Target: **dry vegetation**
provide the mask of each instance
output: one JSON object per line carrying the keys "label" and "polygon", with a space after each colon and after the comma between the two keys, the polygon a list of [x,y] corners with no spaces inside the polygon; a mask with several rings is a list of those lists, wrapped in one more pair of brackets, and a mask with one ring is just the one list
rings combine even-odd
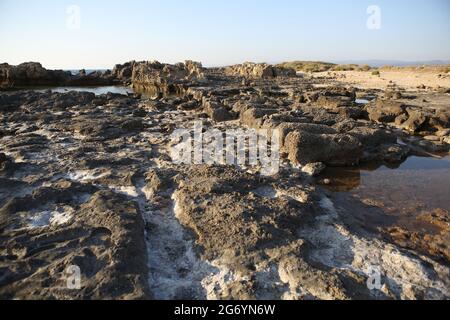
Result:
{"label": "dry vegetation", "polygon": [[372,67],[368,65],[346,64],[337,64],[325,62],[317,61],[293,61],[291,62],[285,62],[278,65],[280,67],[290,68],[294,69],[298,72],[315,73],[319,72],[334,71],[369,71],[373,70],[374,75],[378,75],[377,71],[397,71],[420,72],[433,72],[445,74],[446,73],[450,73],[450,65],[434,65],[412,66],[389,66],[389,65],[378,68]]}
{"label": "dry vegetation", "polygon": [[299,72],[303,72],[312,73],[330,71],[368,71],[372,69],[370,66],[366,65],[361,66],[356,64],[335,64],[326,62],[314,61],[295,61],[289,62],[282,63],[277,66],[287,68],[292,68]]}
{"label": "dry vegetation", "polygon": [[402,67],[394,66],[384,66],[378,69],[381,71],[401,71],[418,72],[422,72],[443,73],[450,73],[450,65],[424,65],[420,66],[406,66]]}

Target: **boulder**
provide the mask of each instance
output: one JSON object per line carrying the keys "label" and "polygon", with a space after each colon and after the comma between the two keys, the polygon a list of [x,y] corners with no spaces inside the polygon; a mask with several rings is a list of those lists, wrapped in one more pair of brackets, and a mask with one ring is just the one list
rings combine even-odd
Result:
{"label": "boulder", "polygon": [[408,146],[404,145],[394,144],[384,144],[377,146],[377,148],[370,150],[370,152],[364,152],[362,159],[361,157],[361,162],[385,162],[394,164],[403,162],[408,156],[411,150]]}
{"label": "boulder", "polygon": [[322,162],[330,166],[342,166],[358,164],[362,149],[362,146],[358,139],[348,134],[315,134],[304,131],[295,131],[288,134],[285,141],[285,148],[288,154],[289,160],[294,164],[305,165],[309,163]]}
{"label": "boulder", "polygon": [[341,107],[336,110],[340,113],[339,114],[346,118],[355,120],[367,118],[367,112],[364,110],[358,107]]}
{"label": "boulder", "polygon": [[403,128],[411,132],[416,132],[418,131],[425,126],[428,121],[428,118],[426,114],[421,110],[408,109],[408,114],[409,116],[407,121],[402,124]]}
{"label": "boulder", "polygon": [[346,119],[346,120],[339,122],[334,125],[333,124],[333,129],[334,129],[339,133],[346,133],[351,130],[358,126],[358,124],[355,120],[351,119]]}
{"label": "boulder", "polygon": [[235,118],[233,114],[220,103],[214,101],[206,100],[203,104],[204,111],[213,121],[218,122],[228,121],[233,119]]}
{"label": "boulder", "polygon": [[429,122],[430,126],[431,126],[439,130],[450,128],[450,110],[439,109],[435,111],[435,114],[430,117]]}
{"label": "boulder", "polygon": [[264,117],[270,115],[274,114],[278,112],[279,111],[275,109],[261,108],[252,108],[247,110],[240,115],[240,120],[242,124],[248,126],[248,127],[257,129],[262,127],[264,122]]}
{"label": "boulder", "polygon": [[375,147],[379,145],[392,143],[396,143],[397,139],[396,135],[389,132],[385,130],[377,128],[363,127],[356,127],[346,133],[350,134],[356,138],[362,143],[365,148],[370,147]]}
{"label": "boulder", "polygon": [[315,134],[334,134],[338,133],[332,128],[324,125],[304,123],[283,123],[276,127],[279,131],[280,141],[282,146],[284,146],[286,137],[288,134],[294,131],[303,131]]}
{"label": "boulder", "polygon": [[13,66],[5,63],[0,65],[0,87],[7,88],[13,88],[29,86],[49,86],[64,85],[72,76],[70,72],[59,70],[48,70],[42,67],[40,63],[31,62],[27,63],[24,63],[17,66]]}
{"label": "boulder", "polygon": [[367,107],[367,110],[370,120],[385,123],[394,122],[397,117],[405,113],[406,106],[399,102],[388,100],[377,100],[375,106],[371,106]]}
{"label": "boulder", "polygon": [[338,108],[347,106],[351,105],[353,101],[351,98],[344,96],[329,96],[321,95],[319,97],[315,103],[319,106],[328,110],[334,111],[338,111]]}

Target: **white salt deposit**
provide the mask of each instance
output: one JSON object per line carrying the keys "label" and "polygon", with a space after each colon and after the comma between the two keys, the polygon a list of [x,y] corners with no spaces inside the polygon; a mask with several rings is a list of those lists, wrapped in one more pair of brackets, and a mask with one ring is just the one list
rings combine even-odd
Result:
{"label": "white salt deposit", "polygon": [[[418,257],[387,243],[374,238],[367,239],[351,233],[342,225],[338,223],[338,213],[332,201],[325,197],[320,201],[320,205],[324,210],[326,214],[316,218],[316,222],[313,227],[298,229],[299,236],[310,241],[314,245],[310,255],[311,259],[333,268],[346,269],[368,277],[370,270],[376,269],[380,271],[384,286],[399,299],[411,299],[412,287],[425,289],[428,299],[441,299],[450,294],[448,279],[435,279],[433,269],[446,269],[443,273],[450,274],[448,269],[425,257]],[[432,264],[433,268],[428,269],[425,264]],[[379,292],[375,291],[372,293],[376,296]]]}
{"label": "white salt deposit", "polygon": [[40,228],[50,226],[57,226],[67,224],[73,217],[73,212],[74,212],[73,208],[66,206],[60,207],[55,210],[46,210],[38,212],[33,213],[27,220],[27,228]]}
{"label": "white salt deposit", "polygon": [[68,178],[73,181],[81,182],[86,182],[91,181],[102,178],[108,175],[110,173],[108,172],[99,172],[95,170],[78,170],[68,174]]}

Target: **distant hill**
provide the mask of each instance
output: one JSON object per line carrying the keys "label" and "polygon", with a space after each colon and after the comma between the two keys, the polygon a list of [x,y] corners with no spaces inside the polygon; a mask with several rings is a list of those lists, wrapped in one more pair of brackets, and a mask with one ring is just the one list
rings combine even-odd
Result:
{"label": "distant hill", "polygon": [[321,72],[330,70],[333,67],[337,64],[318,61],[294,61],[292,62],[285,62],[278,65],[278,66],[286,68],[290,68],[294,69],[299,72]]}
{"label": "distant hill", "polygon": [[334,61],[334,63],[339,64],[351,64],[364,65],[368,65],[374,68],[377,68],[385,66],[395,66],[399,67],[412,66],[435,65],[446,65],[450,64],[450,60],[433,60],[413,61],[391,60],[378,60],[372,59],[374,60],[356,60],[338,61]]}

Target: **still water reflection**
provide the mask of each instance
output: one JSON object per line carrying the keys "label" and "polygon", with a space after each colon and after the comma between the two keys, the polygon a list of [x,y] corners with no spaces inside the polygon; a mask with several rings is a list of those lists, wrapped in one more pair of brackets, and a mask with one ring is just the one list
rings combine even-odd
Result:
{"label": "still water reflection", "polygon": [[427,211],[438,209],[450,210],[450,157],[445,157],[440,159],[412,156],[399,166],[371,165],[357,169],[353,168],[328,168],[322,177],[330,180],[331,184],[323,186],[333,192],[349,194],[359,199],[366,204],[381,208],[387,213],[395,215],[401,215],[414,216]]}

